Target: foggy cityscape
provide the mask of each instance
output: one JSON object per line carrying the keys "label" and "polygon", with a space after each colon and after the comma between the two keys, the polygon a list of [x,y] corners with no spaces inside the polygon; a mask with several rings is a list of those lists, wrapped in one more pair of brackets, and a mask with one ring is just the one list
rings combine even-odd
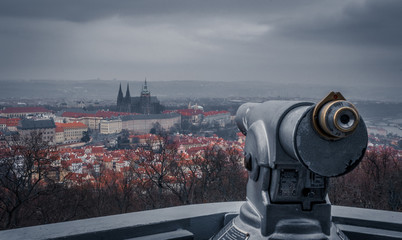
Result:
{"label": "foggy cityscape", "polygon": [[[93,0],[73,1],[28,1],[3,0],[0,6],[0,238],[20,239],[26,227],[85,219],[121,215],[180,206],[246,201],[242,211],[253,201],[252,181],[260,181],[247,144],[254,135],[244,132],[246,120],[239,120],[242,106],[247,103],[291,104],[320,107],[318,114],[329,111],[331,101],[342,101],[351,113],[344,122],[357,129],[344,131],[342,137],[330,136],[331,127],[313,115],[315,133],[331,145],[344,137],[356,138],[348,146],[364,140],[356,131],[365,132],[368,140],[358,161],[345,163],[347,170],[324,175],[309,169],[313,166],[297,159],[310,175],[302,192],[302,211],[317,211],[312,206],[317,203],[346,207],[387,211],[398,214],[402,211],[402,64],[402,32],[399,25],[402,20],[402,2],[396,0],[282,1],[158,1]],[[225,239],[230,235],[234,239],[271,239],[279,230],[267,237],[261,222],[261,235],[268,238],[254,238],[234,224],[239,219],[233,216],[205,239]],[[297,164],[296,170],[283,169],[279,174],[278,187],[288,186],[287,191],[278,190],[278,197],[300,184],[288,179],[306,177]],[[250,113],[265,124],[261,129],[282,134],[279,124],[274,130],[275,117],[268,114]],[[401,216],[396,214],[396,220],[388,227],[381,221],[381,231],[394,231],[390,236],[402,237],[399,228]],[[160,230],[119,236],[115,239],[132,239],[170,230],[170,225],[161,225]],[[283,157],[281,151],[270,149],[273,141],[289,155],[280,135],[268,141],[268,153]],[[322,233],[330,239],[353,239],[354,230],[340,227],[347,234],[335,238],[324,229]],[[274,203],[294,204],[295,200],[277,200],[273,189],[263,189]],[[179,239],[204,239],[188,229],[177,228],[178,234],[189,237]],[[290,163],[280,164],[269,162],[268,175]],[[39,232],[35,239],[54,238]],[[245,130],[260,132],[250,123]],[[289,107],[280,119],[293,110]],[[314,121],[325,125],[317,128]],[[54,237],[74,237],[68,234]],[[20,229],[19,234],[11,229]],[[95,239],[84,235],[84,239]]]}

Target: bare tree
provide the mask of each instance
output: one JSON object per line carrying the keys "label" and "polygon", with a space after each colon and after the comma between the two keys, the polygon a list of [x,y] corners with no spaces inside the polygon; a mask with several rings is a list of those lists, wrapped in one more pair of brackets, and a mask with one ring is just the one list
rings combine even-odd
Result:
{"label": "bare tree", "polygon": [[169,190],[168,183],[170,181],[169,166],[174,158],[174,150],[169,147],[167,135],[159,136],[149,140],[147,146],[144,148],[140,148],[137,153],[139,157],[139,159],[135,166],[132,170],[136,173],[138,185],[148,189],[141,189],[141,191],[146,191],[149,195],[148,197],[154,207],[163,207],[167,202],[167,197],[166,190]]}
{"label": "bare tree", "polygon": [[247,179],[246,172],[242,165],[241,160],[243,155],[241,151],[233,148],[224,149],[217,145],[206,148],[203,154],[195,156],[193,160],[195,164],[199,169],[199,176],[196,194],[200,202],[209,202],[235,200],[243,200],[245,196],[246,183]]}
{"label": "bare tree", "polygon": [[194,201],[194,192],[197,185],[197,180],[199,171],[199,167],[191,160],[187,160],[183,158],[177,154],[169,164],[169,176],[168,180],[165,184],[166,188],[167,188],[177,197],[181,204],[192,204]]}
{"label": "bare tree", "polygon": [[[9,228],[18,227],[21,221],[25,216],[21,214],[23,207],[28,205],[36,199],[52,190],[54,182],[58,180],[57,167],[52,166],[52,158],[54,155],[54,148],[45,141],[43,141],[41,132],[34,131],[29,134],[16,139],[1,147],[0,152],[0,205],[2,224],[2,228]],[[27,209],[24,209],[26,215]]]}
{"label": "bare tree", "polygon": [[402,177],[402,164],[396,150],[390,147],[376,147],[368,150],[360,165],[352,172],[340,178],[332,179],[330,191],[330,199],[335,204],[359,207],[380,209],[398,211],[402,211]]}

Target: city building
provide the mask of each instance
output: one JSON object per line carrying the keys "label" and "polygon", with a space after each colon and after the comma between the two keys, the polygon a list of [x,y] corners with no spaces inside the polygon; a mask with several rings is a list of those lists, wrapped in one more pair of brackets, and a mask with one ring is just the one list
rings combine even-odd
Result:
{"label": "city building", "polygon": [[14,131],[8,131],[4,132],[0,131],[0,147],[3,146],[7,146],[14,145],[14,144],[18,139],[18,132]]}
{"label": "city building", "polygon": [[19,123],[20,119],[21,118],[0,118],[0,130],[13,131],[17,131],[17,127]]}
{"label": "city building", "polygon": [[166,113],[177,113],[181,115],[182,119],[182,124],[200,125],[201,124],[205,125],[210,124],[216,125],[222,127],[231,122],[231,117],[230,112],[226,111],[214,111],[204,112],[202,107],[198,107],[198,105],[190,106],[190,104],[188,109],[167,110],[162,113],[168,114]]}
{"label": "city building", "polygon": [[5,118],[0,118],[0,130],[4,130],[7,126],[6,122],[8,122],[6,120],[8,119]]}
{"label": "city building", "polygon": [[31,118],[33,119],[22,119],[19,124],[17,128],[18,131],[21,137],[28,137],[34,132],[36,132],[42,134],[42,140],[50,142],[54,142],[56,125],[55,124],[53,119],[35,119]]}
{"label": "city building", "polygon": [[121,117],[122,121],[122,129],[132,131],[137,134],[143,134],[150,133],[151,129],[159,126],[162,130],[169,131],[173,127],[181,124],[181,116],[175,112],[170,114],[157,114],[141,115],[137,115],[125,116]]}
{"label": "city building", "polygon": [[[70,123],[56,123],[56,126],[59,127],[58,131],[60,131],[60,128],[63,129],[64,144],[65,143],[77,142],[81,141],[84,132],[88,131],[88,126],[80,122],[74,122]],[[60,136],[58,136],[58,141],[60,138]],[[61,134],[60,132],[57,134]]]}
{"label": "city building", "polygon": [[204,112],[203,115],[203,119],[202,124],[210,124],[217,125],[221,127],[225,127],[226,124],[230,123],[231,119],[231,117],[230,112],[226,111],[210,111],[208,112]]}
{"label": "city building", "polygon": [[121,112],[105,111],[101,110],[103,111],[98,111],[93,113],[89,112],[77,111],[78,112],[67,111],[62,113],[61,116],[61,120],[59,121],[68,122],[80,122],[88,126],[89,129],[95,131],[100,131],[100,126],[101,120],[106,119],[108,119],[114,117],[130,115],[135,114],[133,113]]}
{"label": "city building", "polygon": [[199,125],[201,122],[203,118],[203,110],[201,109],[179,109],[177,110],[167,110],[162,113],[166,114],[173,113],[177,113],[181,115],[181,118],[182,124],[186,124]]}
{"label": "city building", "polygon": [[1,111],[0,116],[9,118],[18,117],[25,117],[29,115],[47,115],[51,114],[51,111],[45,108],[41,107],[9,107]]}
{"label": "city building", "polygon": [[122,120],[119,118],[108,118],[110,119],[105,119],[100,121],[100,133],[103,134],[109,134],[120,133],[122,129]]}
{"label": "city building", "polygon": [[117,111],[124,112],[133,112],[143,114],[158,114],[162,112],[163,108],[156,96],[151,96],[151,93],[148,88],[146,78],[143,87],[141,93],[139,97],[131,97],[129,87],[129,83],[127,85],[126,93],[124,97],[121,87],[121,83],[119,88],[117,100]]}
{"label": "city building", "polygon": [[55,142],[56,144],[60,144],[64,143],[64,129],[62,127],[58,126],[56,126],[55,133]]}
{"label": "city building", "polygon": [[21,119],[19,118],[7,118],[6,121],[6,129],[9,131],[17,131],[17,127]]}
{"label": "city building", "polygon": [[71,122],[80,122],[86,125],[91,130],[95,131],[99,131],[99,126],[100,122],[103,118],[99,116],[96,116],[96,114],[89,113],[75,112],[64,112],[61,116],[63,119],[63,121],[68,123]]}

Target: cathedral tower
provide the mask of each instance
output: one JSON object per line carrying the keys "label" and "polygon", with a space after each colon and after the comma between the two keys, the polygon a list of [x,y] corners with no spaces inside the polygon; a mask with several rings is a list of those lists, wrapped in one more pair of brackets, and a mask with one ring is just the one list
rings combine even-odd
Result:
{"label": "cathedral tower", "polygon": [[154,112],[151,108],[151,95],[149,90],[148,90],[146,78],[145,77],[145,82],[142,89],[140,97],[140,102],[141,112],[144,114],[150,114]]}
{"label": "cathedral tower", "polygon": [[125,94],[124,101],[124,109],[125,107],[124,111],[127,112],[131,112],[131,99],[129,87],[129,85],[127,82],[126,96]]}
{"label": "cathedral tower", "polygon": [[132,112],[144,114],[159,114],[163,111],[163,107],[160,103],[156,96],[151,97],[151,93],[148,88],[147,81],[146,78],[141,90],[140,96],[132,97],[130,93],[129,84],[127,86],[125,97],[123,94],[120,82],[119,90],[117,98],[117,111],[124,112]]}
{"label": "cathedral tower", "polygon": [[123,103],[124,99],[121,87],[121,82],[120,85],[117,98],[117,111],[123,111]]}

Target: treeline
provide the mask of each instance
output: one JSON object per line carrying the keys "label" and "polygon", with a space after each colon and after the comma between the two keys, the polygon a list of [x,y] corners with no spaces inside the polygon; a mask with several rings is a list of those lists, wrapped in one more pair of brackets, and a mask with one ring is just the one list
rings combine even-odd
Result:
{"label": "treeline", "polygon": [[241,200],[245,200],[246,182],[247,176],[242,164],[242,150],[230,147],[224,148],[216,145],[208,147],[191,157],[179,152],[175,143],[171,141],[165,136],[143,148],[125,150],[124,157],[130,164],[117,171],[106,167],[103,163],[100,170],[90,169],[89,175],[75,174],[68,171],[58,156],[57,151],[42,141],[40,135],[32,134],[27,139],[19,140],[19,144],[7,146],[2,145],[0,160],[0,219],[1,229],[5,229],[109,215],[187,204]]}
{"label": "treeline", "polygon": [[[101,169],[90,169],[91,173],[85,178],[81,175],[72,173],[66,170],[55,149],[42,141],[40,135],[32,134],[24,139],[19,139],[18,144],[2,145],[0,151],[0,229],[5,229],[109,215],[187,204],[191,204],[226,201],[245,200],[247,173],[242,165],[243,156],[241,149],[228,147],[224,148],[216,145],[208,147],[190,157],[178,151],[177,145],[165,136],[143,148],[125,150],[124,157],[130,164],[117,171],[101,165]],[[397,211],[402,211],[402,171],[401,160],[395,149],[378,147],[369,150],[361,163],[354,171],[342,177],[332,179],[329,193],[332,204]]]}
{"label": "treeline", "polygon": [[339,205],[366,208],[378,209],[396,211],[402,211],[402,159],[398,155],[398,151],[390,147],[375,147],[369,149],[366,153],[361,163],[350,173],[341,177],[331,179],[329,196],[332,204]]}

